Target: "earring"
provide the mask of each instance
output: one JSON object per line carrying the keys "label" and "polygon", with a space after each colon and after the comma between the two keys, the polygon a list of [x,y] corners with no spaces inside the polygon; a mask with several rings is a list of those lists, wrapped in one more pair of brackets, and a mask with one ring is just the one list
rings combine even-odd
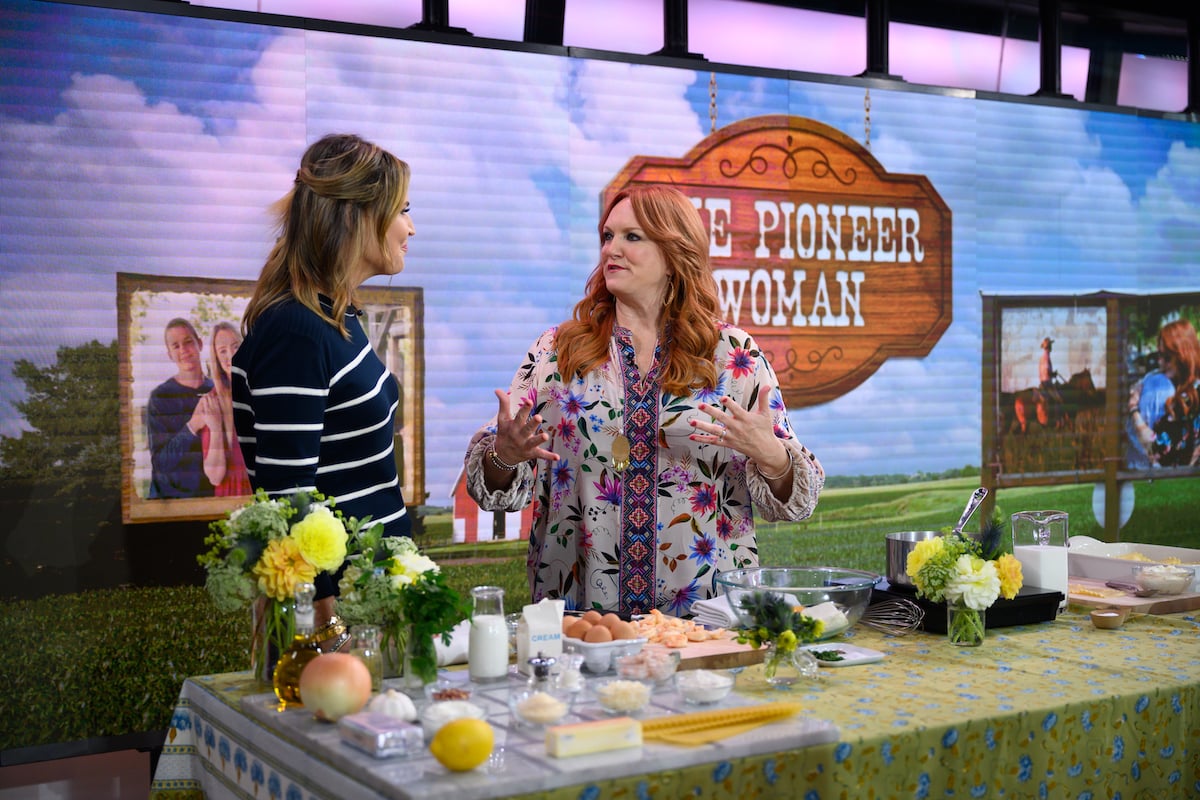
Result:
{"label": "earring", "polygon": [[675,295],[675,283],[673,280],[668,283],[668,289],[666,297],[664,301],[664,306],[669,307],[673,302]]}

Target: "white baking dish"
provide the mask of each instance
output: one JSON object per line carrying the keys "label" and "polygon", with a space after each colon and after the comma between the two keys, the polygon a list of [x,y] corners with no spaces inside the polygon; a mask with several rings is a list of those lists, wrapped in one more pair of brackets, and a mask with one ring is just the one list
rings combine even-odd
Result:
{"label": "white baking dish", "polygon": [[[1104,542],[1088,536],[1073,536],[1069,538],[1068,569],[1070,576],[1095,580],[1132,582],[1134,565],[1147,563],[1178,563],[1200,566],[1200,550],[1178,547],[1130,542]],[[1191,592],[1200,592],[1200,570],[1190,589]],[[1136,556],[1145,556],[1144,560]],[[1179,559],[1174,562],[1169,559]]]}

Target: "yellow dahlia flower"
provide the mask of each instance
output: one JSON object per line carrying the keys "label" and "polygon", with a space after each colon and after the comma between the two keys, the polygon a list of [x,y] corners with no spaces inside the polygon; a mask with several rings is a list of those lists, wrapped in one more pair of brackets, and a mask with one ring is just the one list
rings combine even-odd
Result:
{"label": "yellow dahlia flower", "polygon": [[1020,562],[1011,554],[1005,553],[996,560],[996,568],[1000,578],[1000,594],[1007,599],[1013,599],[1023,584],[1023,575]]}
{"label": "yellow dahlia flower", "polygon": [[297,584],[301,582],[313,582],[317,569],[304,558],[296,541],[290,538],[270,540],[252,571],[257,576],[259,589],[269,597],[279,601],[284,601],[292,598]]}
{"label": "yellow dahlia flower", "polygon": [[942,536],[935,536],[918,542],[913,549],[907,556],[906,571],[910,578],[915,578],[927,561],[939,555],[944,548],[944,541]]}
{"label": "yellow dahlia flower", "polygon": [[303,519],[292,526],[290,536],[296,543],[302,556],[319,571],[333,571],[341,566],[346,557],[348,535],[342,522],[325,506],[315,506]]}

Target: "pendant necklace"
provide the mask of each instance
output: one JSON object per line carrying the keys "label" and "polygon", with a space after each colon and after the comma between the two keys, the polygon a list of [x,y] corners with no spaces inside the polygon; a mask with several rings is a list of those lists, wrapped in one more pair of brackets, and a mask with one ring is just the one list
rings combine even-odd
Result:
{"label": "pendant necklace", "polygon": [[630,442],[624,432],[616,436],[612,443],[612,459],[611,466],[614,471],[619,474],[626,470],[630,463]]}

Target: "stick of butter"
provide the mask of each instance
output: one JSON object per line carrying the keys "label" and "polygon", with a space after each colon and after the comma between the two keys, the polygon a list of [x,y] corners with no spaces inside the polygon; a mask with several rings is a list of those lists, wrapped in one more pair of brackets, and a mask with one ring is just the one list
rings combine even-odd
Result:
{"label": "stick of butter", "polygon": [[563,758],[639,746],[643,743],[641,722],[629,717],[616,717],[608,719],[554,726],[547,729],[545,739],[547,754],[553,757]]}
{"label": "stick of butter", "polygon": [[848,626],[848,620],[844,613],[831,601],[806,607],[802,612],[804,615],[822,622],[824,626],[822,635],[827,636]]}

